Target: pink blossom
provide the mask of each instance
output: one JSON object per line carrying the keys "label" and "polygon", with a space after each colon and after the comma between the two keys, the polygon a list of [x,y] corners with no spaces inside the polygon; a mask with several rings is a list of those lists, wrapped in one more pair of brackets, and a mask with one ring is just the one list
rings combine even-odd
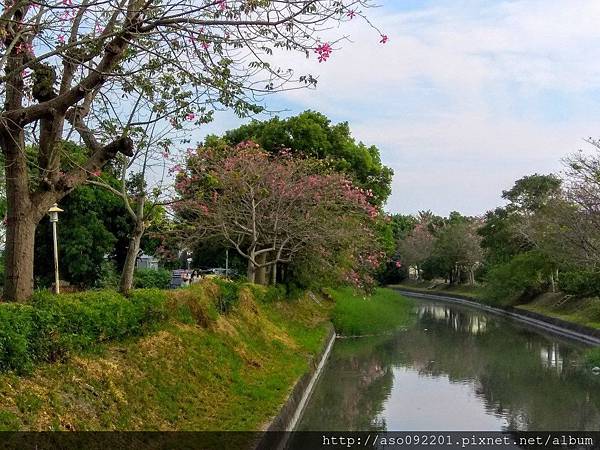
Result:
{"label": "pink blossom", "polygon": [[204,50],[208,50],[209,46],[210,48],[210,43],[206,42],[202,42],[202,44],[201,45]]}
{"label": "pink blossom", "polygon": [[396,261],[395,264],[396,268],[401,268],[402,266],[402,265],[401,261]]}
{"label": "pink blossom", "polygon": [[96,177],[99,177],[101,174],[102,173],[100,169],[96,169],[93,173],[92,171],[92,175]]}
{"label": "pink blossom", "polygon": [[65,42],[65,36],[62,34],[61,33],[58,37],[58,39],[59,43],[64,44]]}
{"label": "pink blossom", "polygon": [[175,165],[169,169],[169,173],[180,172],[182,171],[182,166],[179,164],[177,164]]}
{"label": "pink blossom", "polygon": [[191,121],[195,119],[195,117],[196,117],[194,113],[189,113],[185,116],[186,120]]}
{"label": "pink blossom", "polygon": [[328,43],[318,45],[315,49],[315,53],[319,54],[318,59],[319,62],[324,62],[330,57],[332,50],[332,46]]}
{"label": "pink blossom", "polygon": [[218,0],[218,5],[220,10],[223,11],[227,9],[227,1],[225,0]]}
{"label": "pink blossom", "polygon": [[381,38],[379,42],[382,44],[386,44],[388,42],[389,38],[387,35],[381,35]]}
{"label": "pink blossom", "polygon": [[349,19],[353,19],[356,15],[356,11],[354,10],[350,10],[349,12],[348,10],[347,16]]}

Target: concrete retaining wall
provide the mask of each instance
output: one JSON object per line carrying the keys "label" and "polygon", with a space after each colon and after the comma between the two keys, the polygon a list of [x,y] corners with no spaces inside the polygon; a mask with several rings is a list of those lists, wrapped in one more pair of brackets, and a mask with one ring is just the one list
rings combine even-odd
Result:
{"label": "concrete retaining wall", "polygon": [[400,288],[392,288],[404,295],[411,297],[446,301],[464,305],[482,310],[494,314],[511,318],[549,332],[592,345],[600,345],[600,330],[533,312],[511,307],[492,307],[474,300],[468,297],[456,294],[434,293],[436,292],[428,293]]}
{"label": "concrete retaining wall", "polygon": [[309,370],[297,381],[283,406],[277,416],[264,428],[265,434],[256,448],[275,449],[284,448],[288,435],[287,433],[275,433],[279,432],[293,431],[297,425],[308,402],[324,366],[329,356],[335,340],[336,334],[332,324],[328,331],[323,348],[309,363]]}

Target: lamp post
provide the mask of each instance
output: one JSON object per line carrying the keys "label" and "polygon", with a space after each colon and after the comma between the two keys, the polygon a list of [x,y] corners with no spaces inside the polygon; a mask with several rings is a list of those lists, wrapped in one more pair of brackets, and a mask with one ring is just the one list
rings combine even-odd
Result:
{"label": "lamp post", "polygon": [[60,293],[60,289],[59,282],[60,284],[59,275],[58,255],[57,232],[58,213],[64,211],[58,207],[56,203],[55,203],[48,211],[53,230],[53,243],[54,255],[55,277],[55,293],[58,294]]}

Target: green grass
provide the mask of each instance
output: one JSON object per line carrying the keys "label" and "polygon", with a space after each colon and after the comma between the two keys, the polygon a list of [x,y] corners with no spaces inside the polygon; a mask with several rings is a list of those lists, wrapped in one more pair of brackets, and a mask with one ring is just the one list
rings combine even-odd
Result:
{"label": "green grass", "polygon": [[522,305],[518,305],[517,308],[523,309],[570,322],[594,328],[600,329],[600,298],[573,298],[565,299],[562,294],[552,294],[548,293],[538,297],[531,302]]}
{"label": "green grass", "polygon": [[328,294],[335,300],[335,306],[333,311],[332,320],[337,333],[348,336],[372,335],[391,331],[409,324],[412,318],[411,314],[413,303],[393,290],[384,288],[377,289],[373,295],[367,297],[357,293],[352,288],[342,288],[334,290],[329,290]]}
{"label": "green grass", "polygon": [[421,292],[428,292],[450,294],[457,294],[471,298],[475,300],[482,298],[483,289],[483,285],[449,285],[445,283],[439,283],[428,281],[416,281],[410,280],[397,285],[392,285],[389,287],[411,290]]}
{"label": "green grass", "polygon": [[219,297],[219,287],[214,283],[208,282],[201,286],[177,291],[175,305],[193,301],[195,321],[178,319],[176,314],[158,330],[140,338],[132,337],[120,342],[104,345],[102,354],[73,356],[67,362],[40,365],[29,376],[20,376],[11,372],[0,375],[0,430],[258,430],[276,414],[297,379],[307,370],[309,360],[323,345],[332,303],[325,301],[318,303],[305,297],[295,301],[278,300],[267,303],[256,301],[250,289],[242,287],[239,292],[239,299],[227,314],[216,315],[205,309]]}

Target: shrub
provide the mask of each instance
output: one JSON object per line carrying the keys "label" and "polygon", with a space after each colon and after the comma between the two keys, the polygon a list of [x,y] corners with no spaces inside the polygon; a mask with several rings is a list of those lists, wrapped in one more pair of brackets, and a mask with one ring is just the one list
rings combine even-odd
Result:
{"label": "shrub", "polygon": [[119,285],[120,276],[116,269],[115,265],[112,261],[108,261],[104,260],[100,267],[100,271],[98,279],[95,284],[95,287],[101,289],[117,289]]}
{"label": "shrub", "polygon": [[179,289],[171,293],[169,300],[167,304],[171,311],[170,315],[176,319],[184,323],[194,323],[203,327],[207,327],[216,321],[219,315],[216,304],[213,300],[218,294],[211,292],[202,285],[195,284],[186,289]]}
{"label": "shrub", "polygon": [[547,286],[547,275],[551,269],[545,259],[535,252],[528,252],[517,255],[507,263],[494,266],[488,272],[486,278],[487,283],[483,292],[483,300],[490,304],[501,305],[509,305],[524,300],[532,298],[536,295],[543,292]]}
{"label": "shrub", "polygon": [[216,305],[220,313],[226,313],[230,311],[232,307],[236,304],[239,298],[239,294],[240,286],[239,284],[225,279],[216,278],[212,279],[219,288],[219,292],[216,299],[217,302]]}
{"label": "shrub", "polygon": [[600,349],[599,347],[595,347],[586,351],[584,355],[584,361],[586,366],[591,367],[600,367]]}
{"label": "shrub", "polygon": [[27,370],[32,366],[33,360],[32,356],[29,351],[29,339],[32,332],[33,321],[32,318],[32,309],[30,306],[18,304],[2,304],[0,308],[0,370],[4,371],[17,368]]}
{"label": "shrub", "polygon": [[170,287],[171,277],[171,271],[164,269],[155,270],[151,269],[137,269],[134,274],[134,287],[139,288],[148,289],[146,288],[167,289]]}
{"label": "shrub", "polygon": [[246,285],[251,291],[253,296],[257,301],[265,303],[270,303],[280,300],[291,298],[293,294],[297,299],[304,291],[296,285],[290,285],[288,286],[280,284],[274,285],[259,285],[250,283]]}
{"label": "shrub", "polygon": [[73,294],[57,295],[45,291],[34,294],[31,305],[11,304],[0,304],[0,370],[28,371],[35,363],[56,361],[65,357],[71,353],[90,350],[102,342],[143,334],[166,318],[166,294],[156,290],[133,291],[131,298],[127,298],[113,291],[91,291]]}
{"label": "shrub", "polygon": [[600,296],[600,272],[591,270],[569,270],[561,273],[559,279],[559,287],[564,293],[583,297]]}

